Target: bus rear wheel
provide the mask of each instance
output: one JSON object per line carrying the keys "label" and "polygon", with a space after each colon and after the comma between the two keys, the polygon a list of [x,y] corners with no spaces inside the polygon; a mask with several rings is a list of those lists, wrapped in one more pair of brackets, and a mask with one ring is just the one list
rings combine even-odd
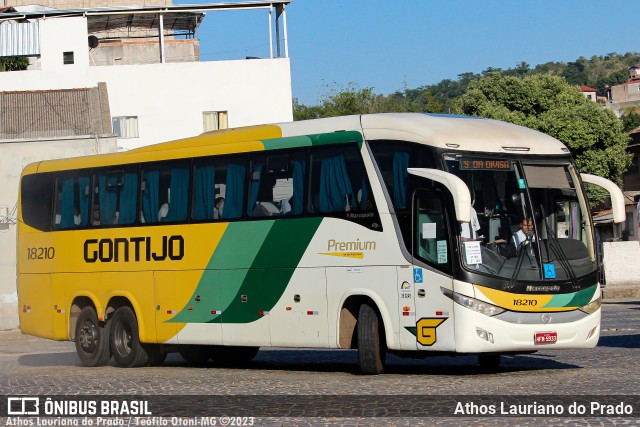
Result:
{"label": "bus rear wheel", "polygon": [[126,368],[144,366],[149,363],[149,346],[140,343],[137,319],[133,311],[130,307],[124,306],[116,310],[111,321],[111,328],[109,341],[114,358],[119,366]]}
{"label": "bus rear wheel", "polygon": [[357,323],[358,352],[360,369],[363,374],[380,374],[384,368],[386,356],[386,346],[384,341],[381,336],[382,329],[379,323],[379,319],[375,310],[370,305],[364,304],[360,306]]}
{"label": "bus rear wheel", "polygon": [[109,323],[101,326],[98,320],[95,310],[91,307],[87,306],[82,309],[77,320],[75,334],[75,345],[78,356],[82,365],[89,367],[95,367],[107,365],[111,358],[111,354],[109,346]]}

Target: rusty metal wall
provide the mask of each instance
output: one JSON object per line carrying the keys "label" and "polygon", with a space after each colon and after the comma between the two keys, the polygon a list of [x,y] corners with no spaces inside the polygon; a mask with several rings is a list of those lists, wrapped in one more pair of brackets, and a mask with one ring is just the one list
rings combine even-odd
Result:
{"label": "rusty metal wall", "polygon": [[110,124],[107,129],[108,121],[103,118],[109,116],[108,106],[100,99],[106,95],[106,90],[101,91],[97,88],[85,89],[19,92],[0,92],[0,139],[24,139],[54,137],[97,135],[111,134]]}

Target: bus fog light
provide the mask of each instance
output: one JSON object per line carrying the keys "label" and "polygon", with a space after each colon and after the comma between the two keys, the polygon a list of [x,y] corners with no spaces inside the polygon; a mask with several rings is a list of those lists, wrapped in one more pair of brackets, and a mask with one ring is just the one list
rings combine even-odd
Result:
{"label": "bus fog light", "polygon": [[595,327],[589,331],[587,338],[587,340],[591,338],[595,333],[597,329],[597,326]]}
{"label": "bus fog light", "polygon": [[493,344],[494,343],[493,334],[483,329],[476,327],[476,331],[478,335],[480,338]]}

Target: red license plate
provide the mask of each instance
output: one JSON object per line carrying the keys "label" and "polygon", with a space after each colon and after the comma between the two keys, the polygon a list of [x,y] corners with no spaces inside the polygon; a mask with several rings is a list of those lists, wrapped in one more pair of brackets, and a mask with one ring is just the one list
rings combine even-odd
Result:
{"label": "red license plate", "polygon": [[557,332],[536,332],[534,338],[534,344],[538,345],[541,344],[552,344],[557,342]]}

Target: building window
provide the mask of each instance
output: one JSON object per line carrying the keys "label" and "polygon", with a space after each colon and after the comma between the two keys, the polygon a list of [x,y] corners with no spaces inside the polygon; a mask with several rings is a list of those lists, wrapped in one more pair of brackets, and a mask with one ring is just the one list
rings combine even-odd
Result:
{"label": "building window", "polygon": [[74,52],[63,52],[63,64],[74,64]]}
{"label": "building window", "polygon": [[138,129],[138,116],[122,116],[120,117],[113,117],[112,119],[113,133],[119,138],[139,138]]}
{"label": "building window", "polygon": [[228,128],[228,111],[207,111],[203,113],[203,131],[206,132],[224,129]]}

